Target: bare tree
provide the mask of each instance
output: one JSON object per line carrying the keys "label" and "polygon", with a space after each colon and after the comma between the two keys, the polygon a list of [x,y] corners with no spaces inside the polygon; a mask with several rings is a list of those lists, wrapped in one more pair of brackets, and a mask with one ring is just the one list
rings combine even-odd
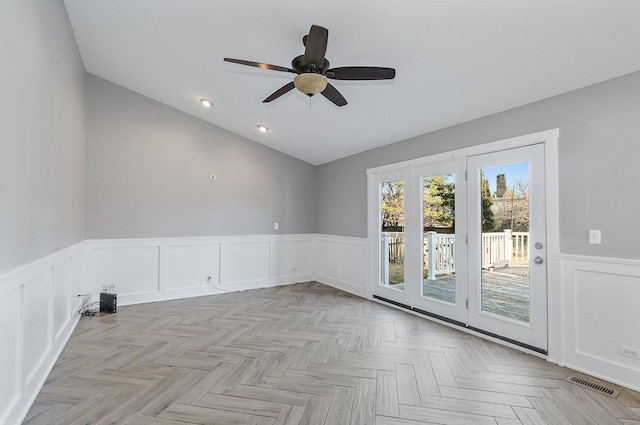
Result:
{"label": "bare tree", "polygon": [[511,188],[508,188],[503,197],[499,199],[494,199],[493,209],[495,220],[495,230],[503,230],[510,229],[513,231],[524,232],[529,231],[529,186],[528,182],[518,179]]}

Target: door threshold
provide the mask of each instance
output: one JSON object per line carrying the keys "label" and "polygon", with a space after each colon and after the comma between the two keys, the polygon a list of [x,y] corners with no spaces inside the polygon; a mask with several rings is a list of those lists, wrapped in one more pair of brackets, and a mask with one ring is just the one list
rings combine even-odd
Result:
{"label": "door threshold", "polygon": [[373,295],[373,298],[383,302],[426,317],[431,318],[449,325],[478,334],[484,335],[497,340],[525,349],[530,352],[536,353],[545,356],[549,355],[548,354],[547,350],[536,347],[505,337],[481,329],[466,325],[465,323],[442,316],[417,308],[382,297],[377,295]]}

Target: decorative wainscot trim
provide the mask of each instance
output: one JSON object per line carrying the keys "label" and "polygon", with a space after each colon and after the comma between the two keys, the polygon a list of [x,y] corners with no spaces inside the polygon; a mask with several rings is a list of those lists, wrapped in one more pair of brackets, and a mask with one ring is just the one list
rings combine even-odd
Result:
{"label": "decorative wainscot trim", "polygon": [[564,302],[564,362],[566,366],[635,390],[640,392],[640,333],[637,325],[640,321],[640,261],[608,258],[562,255],[561,262]]}
{"label": "decorative wainscot trim", "polygon": [[88,279],[94,294],[105,290],[118,293],[118,303],[124,305],[216,294],[225,292],[260,288],[312,280],[314,275],[313,235],[258,235],[256,236],[101,240],[87,240]]}
{"label": "decorative wainscot trim", "polygon": [[316,280],[328,285],[365,298],[367,297],[366,273],[368,269],[367,254],[367,239],[361,238],[326,235],[317,235],[315,244],[316,270]]}
{"label": "decorative wainscot trim", "polygon": [[18,424],[22,422],[81,316],[78,313],[84,299],[77,295],[84,293],[81,286],[83,271],[83,243],[80,243],[10,271],[0,274],[0,365],[0,424]]}

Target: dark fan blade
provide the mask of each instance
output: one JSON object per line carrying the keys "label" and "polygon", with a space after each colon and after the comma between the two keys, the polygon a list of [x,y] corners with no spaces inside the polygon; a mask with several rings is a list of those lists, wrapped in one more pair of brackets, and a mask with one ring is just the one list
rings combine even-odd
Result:
{"label": "dark fan blade", "polygon": [[375,67],[343,67],[333,68],[326,71],[325,76],[328,78],[339,80],[378,80],[393,79],[395,76],[395,69],[391,68]]}
{"label": "dark fan blade", "polygon": [[323,63],[327,45],[328,35],[328,30],[323,27],[312,25],[305,43],[306,45],[304,57],[304,61],[306,65],[314,64],[319,68]]}
{"label": "dark fan blade", "polygon": [[276,91],[264,100],[263,99],[263,103],[267,103],[272,101],[276,99],[294,88],[294,83],[290,82]]}
{"label": "dark fan blade", "polygon": [[329,83],[326,87],[321,93],[324,97],[328,99],[336,105],[340,107],[346,105],[347,103],[346,99],[340,94],[334,86]]}
{"label": "dark fan blade", "polygon": [[296,73],[293,69],[288,68],[269,64],[256,62],[237,59],[229,58],[224,58],[224,61],[230,62],[238,64],[250,66],[277,71]]}

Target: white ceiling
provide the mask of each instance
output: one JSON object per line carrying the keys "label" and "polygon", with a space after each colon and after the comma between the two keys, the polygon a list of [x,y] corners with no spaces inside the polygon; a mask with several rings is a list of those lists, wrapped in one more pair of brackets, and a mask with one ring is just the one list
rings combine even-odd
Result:
{"label": "white ceiling", "polygon": [[[640,70],[640,0],[324,0],[320,2],[294,0],[64,0],[86,71],[231,131],[315,165],[521,105]],[[326,57],[333,66],[383,66],[397,69],[395,81],[354,82],[330,80],[350,104],[339,108],[320,95],[310,98],[294,90],[267,105],[261,101],[293,78],[293,74],[254,68],[223,62],[224,56],[290,67],[292,59],[305,51],[301,40],[313,23],[330,29]],[[205,110],[197,100],[204,97],[213,100],[214,107]],[[265,134],[257,132],[256,124],[264,123],[272,130]]]}

